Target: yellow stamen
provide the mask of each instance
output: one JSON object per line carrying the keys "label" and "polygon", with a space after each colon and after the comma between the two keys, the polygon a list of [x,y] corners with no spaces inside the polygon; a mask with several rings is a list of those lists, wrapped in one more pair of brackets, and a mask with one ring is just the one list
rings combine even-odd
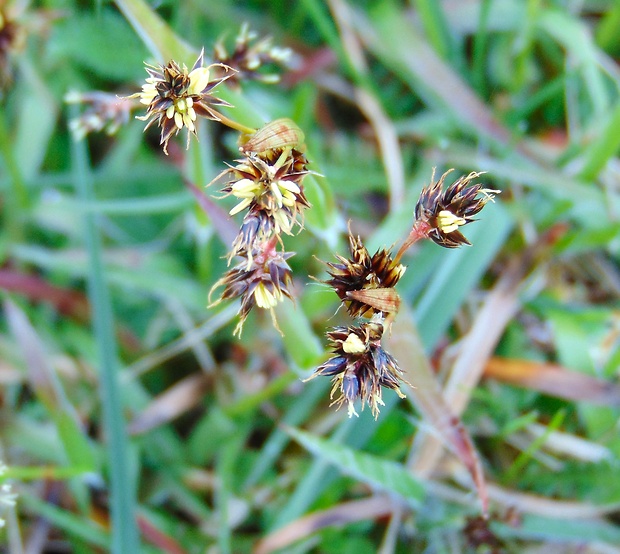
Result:
{"label": "yellow stamen", "polygon": [[464,225],[467,221],[463,218],[457,216],[451,212],[447,210],[441,210],[437,216],[437,225],[440,230],[445,233],[450,233],[458,229],[458,227]]}
{"label": "yellow stamen", "polygon": [[351,333],[343,343],[342,346],[344,352],[354,354],[359,354],[363,353],[366,349],[366,345],[362,341],[355,333]]}

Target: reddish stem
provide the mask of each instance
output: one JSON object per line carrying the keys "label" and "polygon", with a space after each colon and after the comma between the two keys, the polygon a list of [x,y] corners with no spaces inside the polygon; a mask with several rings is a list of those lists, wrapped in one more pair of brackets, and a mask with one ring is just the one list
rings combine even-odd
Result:
{"label": "reddish stem", "polygon": [[432,227],[426,222],[417,220],[415,221],[411,231],[399,249],[394,259],[394,263],[399,263],[400,260],[405,252],[414,244],[419,240],[426,238],[428,238],[428,233]]}

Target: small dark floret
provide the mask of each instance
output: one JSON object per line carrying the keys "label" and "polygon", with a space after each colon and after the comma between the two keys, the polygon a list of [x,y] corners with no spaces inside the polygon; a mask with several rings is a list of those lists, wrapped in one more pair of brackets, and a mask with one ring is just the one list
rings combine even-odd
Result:
{"label": "small dark floret", "polygon": [[381,345],[381,340],[384,330],[384,324],[372,321],[367,323],[363,323],[358,327],[336,327],[327,332],[327,337],[334,356],[319,366],[309,379],[319,376],[332,376],[333,385],[330,397],[333,398],[336,392],[341,394],[331,403],[339,408],[346,402],[349,416],[358,415],[354,407],[355,401],[360,398],[363,410],[366,403],[370,406],[371,411],[376,420],[379,413],[379,406],[384,404],[382,400],[382,386],[394,390],[401,399],[405,397],[399,388],[403,375],[394,357],[384,350]]}
{"label": "small dark floret", "polygon": [[219,299],[211,303],[209,307],[215,306],[224,300],[237,298],[241,298],[241,307],[239,313],[240,320],[233,334],[241,335],[243,325],[251,310],[256,306],[270,311],[274,325],[279,330],[273,309],[285,297],[291,298],[292,272],[286,260],[295,254],[290,252],[277,252],[275,248],[277,241],[277,236],[255,246],[251,254],[243,253],[243,261],[231,269],[215,283],[210,292],[209,298],[218,287],[225,286]]}
{"label": "small dark floret", "polygon": [[349,232],[350,259],[337,255],[338,263],[326,263],[331,279],[324,282],[332,287],[352,317],[371,317],[375,314],[395,313],[400,303],[399,297],[393,288],[405,272],[406,267],[394,261],[389,250],[380,249],[371,257],[359,236],[355,237]]}
{"label": "small dark floret", "polygon": [[303,153],[291,148],[279,148],[260,153],[249,153],[245,158],[236,160],[238,163],[223,172],[215,180],[227,174],[233,178],[221,189],[225,196],[233,196],[240,201],[229,211],[231,215],[246,211],[240,231],[232,246],[230,258],[245,250],[251,251],[254,243],[271,235],[290,234],[296,224],[303,228],[303,211],[311,206],[303,191],[302,178],[310,172],[306,169],[307,161]]}
{"label": "small dark floret", "polygon": [[[220,122],[222,116],[212,106],[230,106],[229,103],[212,95],[214,88],[232,75],[233,70],[220,64],[214,64],[203,68],[203,53],[201,53],[190,72],[185,65],[180,66],[176,61],[170,61],[165,65],[146,65],[146,70],[149,75],[140,92],[127,98],[139,98],[141,103],[147,106],[146,114],[137,118],[148,121],[145,130],[155,123],[161,128],[160,142],[166,155],[169,140],[184,127],[188,129],[187,147],[192,135],[196,135],[195,122],[198,116]],[[217,65],[226,75],[211,80],[211,71]]]}
{"label": "small dark floret", "polygon": [[423,235],[429,238],[439,245],[448,248],[455,248],[470,243],[458,228],[475,220],[474,216],[481,211],[486,204],[500,191],[485,188],[480,184],[471,182],[480,176],[482,172],[473,172],[466,176],[462,176],[444,191],[443,186],[445,178],[453,170],[449,170],[440,177],[438,181],[434,182],[434,173],[430,185],[422,190],[414,212],[416,220],[413,226]]}

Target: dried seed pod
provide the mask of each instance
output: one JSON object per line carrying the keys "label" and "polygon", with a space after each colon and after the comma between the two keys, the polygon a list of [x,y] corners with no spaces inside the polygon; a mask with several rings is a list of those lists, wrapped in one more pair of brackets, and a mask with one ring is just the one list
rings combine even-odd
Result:
{"label": "dried seed pod", "polygon": [[240,139],[240,144],[239,148],[244,154],[253,153],[259,154],[273,149],[286,148],[294,148],[300,151],[303,147],[305,138],[303,131],[290,119],[286,118],[280,118],[268,123],[250,135],[242,135]]}

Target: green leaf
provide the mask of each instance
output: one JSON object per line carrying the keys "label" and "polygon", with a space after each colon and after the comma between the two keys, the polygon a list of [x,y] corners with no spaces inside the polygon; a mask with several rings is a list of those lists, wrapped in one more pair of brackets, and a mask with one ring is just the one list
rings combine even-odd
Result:
{"label": "green leaf", "polygon": [[118,14],[107,9],[96,13],[84,13],[62,20],[55,28],[55,32],[50,45],[50,55],[65,64],[69,62],[81,66],[103,78],[119,81],[132,81],[139,77],[146,77],[146,73],[142,70],[144,62],[148,56],[148,52],[123,18]]}
{"label": "green leaf", "polygon": [[97,466],[95,454],[89,441],[73,417],[66,413],[62,413],[55,414],[54,419],[60,438],[64,445],[66,454],[73,465],[85,468],[85,471],[95,471]]}
{"label": "green leaf", "polygon": [[405,467],[395,462],[357,451],[352,449],[294,428],[285,428],[286,432],[305,448],[317,456],[335,465],[345,473],[354,477],[374,487],[400,495],[415,506],[425,498],[425,492],[423,484],[412,476]]}
{"label": "green leaf", "polygon": [[63,531],[70,536],[78,538],[87,542],[88,544],[108,550],[110,546],[110,542],[109,535],[101,528],[93,523],[62,508],[42,501],[35,497],[28,494],[20,494],[20,504],[23,504],[27,509],[44,518],[56,528]]}
{"label": "green leaf", "polygon": [[180,63],[193,64],[197,55],[196,51],[178,36],[158,14],[143,0],[116,0],[116,4],[155,58],[160,62],[165,63],[169,60],[175,60]]}

